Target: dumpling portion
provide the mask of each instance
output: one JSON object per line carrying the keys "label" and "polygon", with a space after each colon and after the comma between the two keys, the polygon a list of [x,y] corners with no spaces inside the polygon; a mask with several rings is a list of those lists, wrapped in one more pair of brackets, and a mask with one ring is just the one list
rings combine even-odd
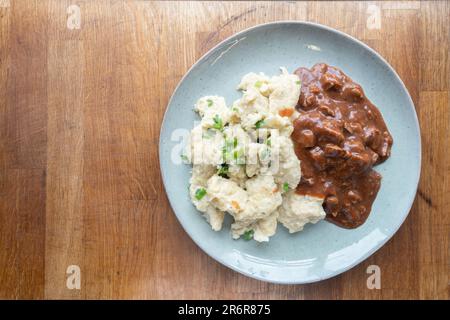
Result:
{"label": "dumpling portion", "polygon": [[248,195],[248,200],[244,210],[240,214],[235,216],[235,221],[232,225],[232,234],[233,238],[238,238],[247,231],[253,231],[253,236],[256,241],[268,241],[268,237],[272,236],[276,230],[276,221],[277,215],[276,210],[282,202],[282,198],[281,193],[274,181],[273,176],[269,175],[259,175],[246,181],[246,188]]}
{"label": "dumpling portion", "polygon": [[224,160],[224,165],[221,166],[223,169],[225,165],[227,169],[223,173],[233,181],[237,182],[242,187],[244,187],[245,182],[248,178],[245,171],[246,157],[246,153],[250,140],[248,134],[244,131],[240,125],[231,124],[225,128],[223,132],[225,140],[224,149],[223,147],[222,153]]}
{"label": "dumpling portion", "polygon": [[260,122],[268,115],[269,111],[269,102],[268,98],[263,95],[255,88],[249,88],[246,92],[245,90],[242,98],[234,102],[232,109],[236,113],[240,120],[240,125],[246,130],[250,130],[256,128]]}
{"label": "dumpling portion", "polygon": [[239,217],[246,209],[248,198],[247,192],[242,188],[235,182],[217,175],[213,175],[207,182],[207,192],[209,196],[209,200],[212,205],[216,208],[222,211],[230,213],[234,217]]}
{"label": "dumpling portion", "polygon": [[262,174],[250,179],[246,181],[246,188],[248,195],[248,210],[245,212],[248,216],[240,215],[237,220],[246,220],[250,219],[255,220],[266,217],[278,208],[282,201],[281,193],[278,187],[275,183],[273,176],[269,174],[266,175]]}
{"label": "dumpling portion", "polygon": [[294,192],[301,178],[300,162],[296,156],[293,144],[290,137],[293,131],[293,120],[298,114],[295,109],[300,93],[301,83],[297,75],[288,73],[283,67],[280,75],[269,77],[261,73],[249,73],[243,77],[238,87],[242,92],[242,97],[233,103],[232,108],[227,108],[224,97],[214,96],[205,96],[197,101],[195,109],[201,117],[201,123],[192,129],[188,149],[188,158],[193,164],[192,176],[190,180],[190,196],[195,207],[204,215],[214,230],[221,230],[225,213],[229,213],[234,219],[231,228],[233,238],[253,239],[257,241],[267,241],[276,231],[278,220],[292,233],[302,230],[306,223],[315,223],[326,216],[322,207],[323,199],[307,196],[298,195]]}
{"label": "dumpling portion", "polygon": [[213,165],[220,165],[223,161],[222,152],[224,145],[225,141],[223,135],[220,131],[216,130],[208,129],[205,128],[200,124],[192,129],[189,140],[188,148],[188,152],[190,161],[194,164]]}
{"label": "dumpling portion", "polygon": [[304,225],[308,223],[316,223],[325,218],[326,214],[322,207],[323,199],[306,195],[299,195],[294,192],[296,191],[291,191],[284,195],[282,204],[278,210],[279,214],[278,219],[289,231],[291,233],[297,232],[303,230]]}
{"label": "dumpling portion", "polygon": [[215,207],[211,205],[206,189],[207,182],[209,178],[215,174],[216,168],[212,165],[194,165],[192,171],[192,175],[190,179],[190,184],[189,189],[190,197],[192,202],[199,211],[202,212],[206,219],[210,224],[213,230],[217,231],[221,230],[224,218],[224,212],[219,211]]}
{"label": "dumpling portion", "polygon": [[296,156],[294,149],[293,143],[290,137],[280,136],[273,136],[272,139],[275,142],[272,142],[272,149],[278,148],[277,152],[273,153],[278,156],[278,161],[274,161],[273,166],[278,166],[278,168],[274,168],[275,173],[274,175],[275,181],[283,190],[290,189],[295,189],[300,181],[301,175],[300,161]]}
{"label": "dumpling portion", "polygon": [[248,145],[247,149],[246,158],[246,174],[248,177],[252,177],[258,174],[259,174],[260,170],[261,164],[259,160],[259,155],[262,150],[261,150],[264,146],[261,144],[252,142]]}
{"label": "dumpling portion", "polygon": [[274,76],[270,79],[269,88],[270,93],[269,100],[269,109],[272,114],[278,114],[281,116],[290,118],[292,121],[297,115],[295,109],[297,103],[300,95],[301,84],[300,80],[298,76],[294,74],[289,74],[285,68],[281,68],[282,73],[280,75]]}
{"label": "dumpling portion", "polygon": [[233,223],[231,227],[232,235],[233,239],[237,239],[246,233],[250,233],[253,237],[253,239],[259,242],[265,242],[269,241],[269,237],[273,236],[276,232],[277,227],[277,223],[278,211],[275,211],[266,217],[258,220],[252,223],[238,222]]}
{"label": "dumpling portion", "polygon": [[283,117],[277,114],[269,114],[264,120],[263,124],[262,122],[262,127],[265,128],[277,129],[280,135],[287,136],[285,137],[290,137],[293,131],[293,125],[291,120],[287,117]]}
{"label": "dumpling portion", "polygon": [[263,73],[255,73],[251,72],[251,73],[246,74],[242,79],[240,83],[237,88],[238,90],[247,91],[252,90],[256,90],[263,95],[267,97],[270,94],[269,87],[270,78]]}
{"label": "dumpling portion", "polygon": [[207,182],[206,192],[211,205],[218,210],[230,213],[234,219],[232,226],[232,234],[233,238],[238,238],[247,231],[253,232],[253,236],[256,241],[266,241],[276,232],[277,214],[276,210],[280,205],[282,201],[281,193],[276,185],[272,176],[268,175],[260,175],[254,178],[247,180],[245,186],[246,190],[242,188],[235,182],[221,177],[217,175],[213,175]]}
{"label": "dumpling portion", "polygon": [[230,109],[226,105],[224,97],[214,96],[206,96],[199,99],[195,105],[194,109],[197,111],[202,118],[201,123],[202,128],[214,128],[220,130],[229,122],[232,114]]}

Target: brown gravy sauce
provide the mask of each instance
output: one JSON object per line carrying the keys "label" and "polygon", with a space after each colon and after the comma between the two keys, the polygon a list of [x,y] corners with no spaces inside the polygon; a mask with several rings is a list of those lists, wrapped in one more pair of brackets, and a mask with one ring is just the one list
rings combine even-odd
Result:
{"label": "brown gravy sauce", "polygon": [[294,131],[292,135],[297,156],[301,161],[302,178],[296,190],[298,194],[315,196],[324,198],[323,207],[327,214],[326,219],[342,227],[353,228],[360,226],[367,219],[381,183],[381,175],[372,169],[375,165],[383,162],[389,157],[393,140],[379,111],[366,97],[361,86],[355,83],[339,69],[325,64],[315,64],[312,69],[300,68],[295,71],[303,83],[297,108],[300,114],[294,122]]}

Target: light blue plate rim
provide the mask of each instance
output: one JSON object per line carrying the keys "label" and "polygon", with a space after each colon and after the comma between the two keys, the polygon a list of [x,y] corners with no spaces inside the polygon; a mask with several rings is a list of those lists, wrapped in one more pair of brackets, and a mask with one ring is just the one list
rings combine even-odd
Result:
{"label": "light blue plate rim", "polygon": [[[199,248],[212,258],[227,267],[243,275],[265,282],[280,284],[307,284],[325,280],[334,277],[347,271],[364,261],[372,255],[388,242],[397,232],[408,216],[415,199],[420,178],[422,157],[421,133],[418,119],[414,103],[406,87],[400,77],[395,70],[379,53],[363,42],[341,31],[335,29],[315,22],[292,20],[281,20],[253,26],[238,32],[225,39],[212,48],[207,52],[193,64],[180,80],[172,94],[164,114],[160,130],[159,145],[158,151],[159,155],[160,169],[165,190],[172,210],[185,231]],[[338,35],[354,42],[368,51],[382,62],[395,77],[404,90],[414,117],[414,128],[418,134],[417,138],[418,150],[418,168],[414,178],[414,192],[410,194],[407,200],[408,205],[408,209],[399,222],[393,229],[393,232],[365,253],[357,260],[324,277],[310,278],[306,280],[300,279],[292,279],[288,280],[282,279],[269,279],[265,277],[242,270],[224,260],[214,252],[206,249],[186,227],[179,215],[174,209],[173,201],[175,201],[168,191],[168,183],[165,172],[162,165],[163,161],[162,156],[162,137],[165,130],[167,114],[172,101],[178,90],[183,82],[195,68],[231,42],[256,29],[268,27],[275,25],[301,25],[318,28]]]}

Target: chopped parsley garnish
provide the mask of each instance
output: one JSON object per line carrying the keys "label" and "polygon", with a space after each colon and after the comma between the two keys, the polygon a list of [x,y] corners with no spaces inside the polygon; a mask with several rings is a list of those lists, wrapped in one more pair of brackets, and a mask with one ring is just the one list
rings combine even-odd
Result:
{"label": "chopped parsley garnish", "polygon": [[208,107],[211,107],[213,105],[213,101],[211,99],[207,99],[207,103]]}
{"label": "chopped parsley garnish", "polygon": [[269,137],[266,141],[267,146],[271,146],[271,140]]}
{"label": "chopped parsley garnish", "polygon": [[195,193],[195,198],[200,201],[206,194],[206,190],[203,188],[198,188]]}
{"label": "chopped parsley garnish", "polygon": [[227,163],[230,159],[231,161],[233,145],[233,141],[227,140],[226,140],[224,145],[222,149],[222,152],[223,162]]}
{"label": "chopped parsley garnish", "polygon": [[213,119],[214,123],[213,128],[217,129],[218,130],[222,130],[223,128],[223,123],[221,118],[217,115],[215,115]]}
{"label": "chopped parsley garnish", "polygon": [[235,107],[233,107],[232,110],[234,112],[238,112],[238,109]]}
{"label": "chopped parsley garnish", "polygon": [[296,82],[297,85],[301,85],[301,81],[299,80],[297,81]]}
{"label": "chopped parsley garnish", "polygon": [[255,86],[256,88],[260,88],[262,85],[263,84],[262,81],[259,80],[255,82]]}
{"label": "chopped parsley garnish", "polygon": [[243,150],[241,149],[237,150],[236,149],[233,153],[233,158],[236,162],[238,164],[243,164],[245,160],[243,158]]}
{"label": "chopped parsley garnish", "polygon": [[241,149],[237,149],[238,147],[238,141],[237,137],[233,137],[232,139],[226,139],[222,149],[222,154],[223,162],[228,163],[232,160],[238,160],[236,163],[241,164],[239,163],[243,155],[243,150]]}
{"label": "chopped parsley garnish", "polygon": [[226,145],[224,145],[222,149],[222,157],[224,162],[226,162],[229,157],[229,151]]}
{"label": "chopped parsley garnish", "polygon": [[243,239],[247,241],[248,241],[252,239],[254,234],[254,230],[251,229],[251,230],[244,231],[246,232],[243,234]]}
{"label": "chopped parsley garnish", "polygon": [[285,192],[289,191],[289,185],[286,181],[284,184],[283,182],[283,191]]}
{"label": "chopped parsley garnish", "polygon": [[265,120],[260,120],[256,122],[255,125],[256,129],[258,129],[265,124],[264,121]]}
{"label": "chopped parsley garnish", "polygon": [[228,178],[228,171],[229,167],[228,164],[222,164],[218,170],[217,173],[218,175],[224,178]]}
{"label": "chopped parsley garnish", "polygon": [[234,142],[233,140],[226,140],[226,141],[225,143],[228,150],[229,151],[233,148]]}

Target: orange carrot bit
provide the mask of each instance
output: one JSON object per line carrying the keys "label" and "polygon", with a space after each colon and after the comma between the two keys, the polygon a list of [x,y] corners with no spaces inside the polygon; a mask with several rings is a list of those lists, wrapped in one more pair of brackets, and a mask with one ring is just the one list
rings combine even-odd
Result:
{"label": "orange carrot bit", "polygon": [[240,210],[241,209],[238,202],[233,200],[232,202],[231,200],[231,204],[236,210]]}
{"label": "orange carrot bit", "polygon": [[292,116],[293,112],[294,114],[294,109],[292,108],[284,108],[280,110],[279,111],[279,115],[283,117],[288,117]]}

